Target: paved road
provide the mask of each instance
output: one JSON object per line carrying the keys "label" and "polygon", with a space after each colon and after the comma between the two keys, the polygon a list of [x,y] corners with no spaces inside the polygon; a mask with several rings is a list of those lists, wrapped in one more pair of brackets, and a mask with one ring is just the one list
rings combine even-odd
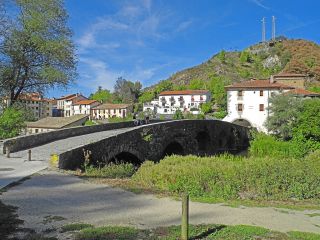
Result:
{"label": "paved road", "polygon": [[[57,228],[67,223],[76,222],[90,223],[96,225],[125,225],[134,226],[140,228],[153,228],[159,226],[175,225],[180,224],[181,208],[181,202],[165,198],[158,198],[152,195],[142,194],[136,194],[117,188],[91,183],[77,177],[51,171],[44,171],[21,184],[10,189],[10,191],[3,193],[0,197],[4,203],[19,207],[18,214],[25,222],[25,227],[32,228],[40,232],[46,229]],[[281,210],[269,207],[267,208],[250,208],[246,207],[234,208],[218,204],[192,203],[190,205],[190,220],[192,224],[211,223],[234,225],[242,224],[259,226],[283,232],[292,231],[299,231],[320,233],[320,216],[311,217],[306,214],[316,213],[320,215],[320,210],[299,211],[289,210]],[[66,220],[48,222],[44,221],[49,216]]]}
{"label": "paved road", "polygon": [[113,136],[127,131],[134,128],[124,128],[120,129],[99,132],[78,136],[56,141],[37,147],[32,148],[32,162],[27,161],[27,150],[14,153],[11,154],[11,158],[9,159],[5,156],[1,154],[0,157],[0,189],[6,186],[11,183],[33,174],[48,167],[48,164],[51,154],[58,154],[68,150],[72,148],[77,147],[84,144],[88,144],[95,141],[101,140],[109,136]]}

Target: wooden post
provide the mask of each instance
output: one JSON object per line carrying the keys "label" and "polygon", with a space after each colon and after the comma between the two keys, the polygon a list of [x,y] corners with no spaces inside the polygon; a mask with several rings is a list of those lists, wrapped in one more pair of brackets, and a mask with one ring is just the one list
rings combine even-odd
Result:
{"label": "wooden post", "polygon": [[28,150],[28,161],[31,161],[31,150],[32,149]]}
{"label": "wooden post", "polygon": [[182,217],[181,234],[181,239],[184,240],[188,240],[188,234],[189,216],[189,195],[187,193],[183,193],[182,196]]}
{"label": "wooden post", "polygon": [[8,145],[6,148],[6,157],[9,158],[10,158],[10,148]]}

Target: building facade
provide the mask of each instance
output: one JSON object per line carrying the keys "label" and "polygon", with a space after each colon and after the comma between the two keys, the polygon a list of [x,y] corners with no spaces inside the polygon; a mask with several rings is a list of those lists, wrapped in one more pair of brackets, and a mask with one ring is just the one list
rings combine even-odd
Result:
{"label": "building facade", "polygon": [[73,94],[61,97],[62,98],[57,99],[57,109],[61,111],[63,117],[68,117],[73,116],[73,112],[72,109],[73,109],[72,105],[82,100],[89,100],[81,94],[75,93],[77,94]]}
{"label": "building facade", "polygon": [[182,90],[180,91],[165,91],[160,93],[157,101],[153,101],[149,103],[144,104],[144,111],[151,110],[155,111],[155,113],[160,114],[174,114],[178,110],[185,112],[190,112],[194,114],[200,114],[200,108],[201,104],[211,101],[211,95],[209,91],[205,90]]}
{"label": "building facade", "polygon": [[71,115],[75,115],[80,114],[90,115],[91,113],[91,109],[100,105],[100,103],[98,101],[94,100],[80,100],[72,105],[71,110]]}
{"label": "building facade", "polygon": [[[53,113],[53,100],[51,99],[43,98],[41,94],[39,93],[21,93],[16,103],[20,105],[26,109],[31,113],[35,120],[38,120],[47,117],[51,117]],[[11,102],[7,99],[3,99],[6,106],[9,106]]]}
{"label": "building facade", "polygon": [[92,108],[90,116],[91,119],[95,120],[99,120],[117,117],[122,118],[123,118],[127,117],[129,113],[132,113],[133,107],[132,105],[128,104],[114,104],[106,103],[93,108]]}
{"label": "building facade", "polygon": [[283,84],[283,81],[277,82],[273,76],[267,80],[260,80],[252,79],[249,81],[240,82],[226,87],[227,95],[227,103],[228,115],[222,120],[245,126],[255,128],[259,131],[267,133],[267,128],[265,127],[265,123],[270,113],[269,109],[271,97],[278,94],[290,94],[297,97],[315,97],[320,95],[300,88],[297,88],[296,85],[301,86],[303,79],[299,82],[292,82],[287,79],[285,81],[291,85]]}

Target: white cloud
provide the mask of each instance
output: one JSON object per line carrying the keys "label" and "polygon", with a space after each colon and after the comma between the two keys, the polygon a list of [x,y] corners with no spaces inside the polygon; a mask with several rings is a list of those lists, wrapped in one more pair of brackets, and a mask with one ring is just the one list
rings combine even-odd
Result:
{"label": "white cloud", "polygon": [[183,31],[187,29],[193,24],[193,20],[186,20],[188,21],[184,21],[179,24],[176,29],[177,32],[179,32]]}
{"label": "white cloud", "polygon": [[91,58],[81,58],[81,63],[80,61],[81,67],[80,74],[82,78],[80,84],[81,85],[88,88],[93,90],[97,89],[98,86],[112,90],[117,78],[123,75],[123,72],[116,72],[109,69],[106,63],[100,60]]}
{"label": "white cloud", "polygon": [[266,6],[263,2],[263,0],[248,0],[258,6],[267,10],[270,10],[270,7]]}

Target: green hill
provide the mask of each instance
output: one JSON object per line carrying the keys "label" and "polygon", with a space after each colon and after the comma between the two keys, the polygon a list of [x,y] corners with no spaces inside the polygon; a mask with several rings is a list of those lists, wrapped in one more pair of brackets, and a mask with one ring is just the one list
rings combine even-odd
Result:
{"label": "green hill", "polygon": [[207,61],[197,66],[180,71],[172,75],[168,80],[177,86],[187,85],[194,79],[198,79],[208,81],[213,74],[221,77],[229,82],[236,82],[249,79],[250,78],[269,78],[271,74],[275,74],[280,72],[293,73],[302,73],[310,76],[310,84],[320,84],[320,46],[316,43],[305,40],[290,40],[282,38],[275,43],[261,43],[250,47],[242,51],[228,52],[222,51],[211,58]]}

